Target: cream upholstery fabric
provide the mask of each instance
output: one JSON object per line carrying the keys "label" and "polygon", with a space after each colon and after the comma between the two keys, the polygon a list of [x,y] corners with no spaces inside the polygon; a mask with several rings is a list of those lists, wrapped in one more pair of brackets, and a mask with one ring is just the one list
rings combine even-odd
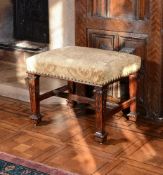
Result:
{"label": "cream upholstery fabric", "polygon": [[122,77],[128,76],[129,74],[137,72],[140,68],[141,64],[141,60],[139,56],[131,55],[126,53],[122,53],[114,51],[106,51],[106,50],[74,46],[66,47],[49,51],[30,57],[26,60],[27,70],[28,73],[34,73],[42,75],[50,76],[58,78],[92,85],[101,86],[113,81]]}

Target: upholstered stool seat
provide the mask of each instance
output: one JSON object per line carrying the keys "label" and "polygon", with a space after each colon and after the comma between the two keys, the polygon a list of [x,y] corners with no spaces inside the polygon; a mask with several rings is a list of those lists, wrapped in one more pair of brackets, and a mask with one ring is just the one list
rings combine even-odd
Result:
{"label": "upholstered stool seat", "polygon": [[[117,109],[110,113],[110,116],[122,109],[130,107],[131,114],[136,112],[136,94],[137,84],[136,77],[141,65],[141,58],[138,56],[120,52],[114,51],[108,51],[100,49],[91,48],[74,46],[70,46],[45,52],[31,57],[26,60],[30,97],[32,114],[32,119],[39,123],[41,119],[40,110],[40,101],[53,96],[65,97],[68,98],[68,103],[72,105],[76,101],[89,104],[95,107],[96,113],[96,131],[95,135],[96,140],[102,142],[105,140],[107,135],[104,128],[105,126],[106,105],[108,85],[113,82],[121,79],[125,77],[129,77],[129,86],[130,99],[120,104]],[[69,81],[68,82],[68,86],[64,86],[41,95],[39,91],[39,76],[52,77]],[[94,87],[94,93],[95,93],[93,97],[84,96],[79,95],[76,91],[76,83],[82,85],[89,85]]]}
{"label": "upholstered stool seat", "polygon": [[72,46],[70,47],[66,47],[61,49],[57,49],[45,52],[31,57],[26,60],[27,66],[27,71],[29,72],[36,73],[42,75],[50,76],[62,79],[76,82],[80,82],[86,84],[101,86],[120,78],[125,77],[131,74],[136,72],[140,69],[141,61],[140,57],[134,55],[112,51],[108,51],[100,49],[89,48],[83,47]]}

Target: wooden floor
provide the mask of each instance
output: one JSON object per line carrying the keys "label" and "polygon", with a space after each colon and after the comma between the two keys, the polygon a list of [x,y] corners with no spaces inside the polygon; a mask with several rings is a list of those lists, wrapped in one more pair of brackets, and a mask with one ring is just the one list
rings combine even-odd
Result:
{"label": "wooden floor", "polygon": [[42,125],[35,127],[29,119],[30,111],[29,104],[24,102],[13,100],[8,98],[0,97],[0,151],[32,160],[63,169],[73,172],[85,175],[89,174],[104,175],[102,174],[135,175],[159,175],[163,174],[163,125],[153,125],[152,123],[138,122],[136,123],[126,120],[121,113],[107,120],[107,124],[106,129],[109,133],[108,142],[102,146],[94,141],[93,133],[95,129],[94,126],[94,115],[92,111],[88,110],[84,110],[84,108],[72,110],[66,106],[54,105],[42,106],[41,110],[44,117]]}

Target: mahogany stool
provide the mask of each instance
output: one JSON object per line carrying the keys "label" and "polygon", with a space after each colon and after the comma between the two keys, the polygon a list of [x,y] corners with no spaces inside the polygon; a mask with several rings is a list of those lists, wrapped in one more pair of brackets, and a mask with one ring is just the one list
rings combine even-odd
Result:
{"label": "mahogany stool", "polygon": [[[68,99],[68,103],[73,106],[73,104],[75,101],[92,105],[95,109],[96,113],[96,120],[95,122],[96,126],[95,139],[101,143],[107,138],[107,134],[105,130],[105,122],[106,106],[108,86],[112,83],[120,80],[126,77],[129,77],[129,90],[130,98],[124,102],[120,103],[113,111],[109,111],[109,114],[112,115],[118,112],[123,109],[130,108],[130,112],[135,115],[136,111],[136,102],[137,80],[137,74],[141,66],[141,57],[133,55],[127,53],[123,53],[115,51],[110,51],[99,49],[84,47],[72,46],[64,47],[64,48],[47,51],[37,55],[30,57],[26,60],[28,79],[30,99],[32,115],[31,118],[38,123],[40,122],[42,117],[40,113],[40,101],[41,101],[52,96],[57,96]],[[40,95],[40,89],[39,80],[40,76],[48,77],[52,77],[68,81],[68,85],[59,88],[46,93]],[[91,98],[86,97],[75,94],[75,83],[86,85],[94,86],[94,96]],[[68,90],[68,93],[64,92]]]}

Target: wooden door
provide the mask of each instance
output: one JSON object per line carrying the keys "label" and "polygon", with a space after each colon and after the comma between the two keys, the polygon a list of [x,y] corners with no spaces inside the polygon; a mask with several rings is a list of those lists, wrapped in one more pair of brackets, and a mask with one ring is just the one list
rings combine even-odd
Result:
{"label": "wooden door", "polygon": [[162,96],[163,92],[162,85],[163,85],[162,66],[162,41],[161,37],[162,23],[162,7],[163,3],[162,0],[76,0],[76,45],[92,47],[110,50],[115,50],[119,51],[123,48],[135,48],[135,54],[141,56],[142,60],[142,66],[139,79],[139,89],[138,96],[139,112],[147,117],[158,119],[162,116],[163,100]]}

